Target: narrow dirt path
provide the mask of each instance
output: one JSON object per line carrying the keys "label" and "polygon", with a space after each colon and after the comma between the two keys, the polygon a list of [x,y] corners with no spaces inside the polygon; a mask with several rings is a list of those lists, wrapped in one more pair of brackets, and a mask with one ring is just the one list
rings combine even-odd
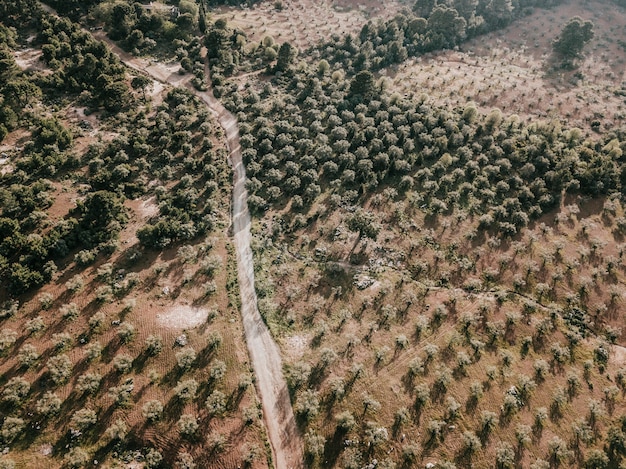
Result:
{"label": "narrow dirt path", "polygon": [[93,35],[108,44],[111,49],[127,66],[147,74],[156,80],[175,86],[184,86],[201,99],[215,115],[225,132],[229,154],[229,161],[234,171],[232,214],[233,230],[238,269],[238,278],[242,304],[242,315],[245,335],[251,361],[256,377],[256,384],[262,404],[263,415],[272,452],[274,468],[279,469],[295,469],[304,467],[302,442],[295,420],[287,386],[282,370],[282,363],[280,352],[258,310],[254,278],[253,258],[250,243],[251,236],[250,231],[251,222],[247,204],[246,175],[239,142],[239,128],[236,118],[213,95],[212,91],[200,92],[190,84],[190,75],[178,75],[179,65],[157,63],[131,56],[113,43],[102,32]]}

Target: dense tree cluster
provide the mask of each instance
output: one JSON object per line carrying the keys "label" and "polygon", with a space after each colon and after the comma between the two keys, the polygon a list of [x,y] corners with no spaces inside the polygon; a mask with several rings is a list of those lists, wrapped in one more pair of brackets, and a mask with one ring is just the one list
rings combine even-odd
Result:
{"label": "dense tree cluster", "polygon": [[332,63],[339,63],[351,73],[363,70],[378,70],[387,66],[403,62],[407,57],[416,56],[426,52],[457,46],[467,39],[493,30],[503,28],[515,20],[529,14],[534,7],[546,8],[560,4],[560,0],[555,0],[548,2],[533,0],[518,1],[506,0],[467,0],[423,1],[419,0],[415,3],[412,14],[400,14],[389,21],[365,24],[357,38],[349,34],[342,38],[336,35],[318,47],[321,56]]}
{"label": "dense tree cluster", "polygon": [[95,106],[102,106],[111,111],[118,111],[132,103],[128,85],[125,81],[124,69],[120,62],[102,42],[96,40],[89,34],[81,30],[79,26],[68,20],[50,16],[42,20],[38,39],[41,43],[44,61],[54,70],[55,74],[39,77],[39,83],[42,88],[50,87],[57,90],[73,93],[81,93],[86,103]]}
{"label": "dense tree cluster", "polygon": [[[106,46],[68,20],[46,15],[39,10],[36,25],[43,59],[52,68],[52,73],[21,72],[12,55],[18,39],[12,28],[0,27],[0,137],[19,126],[29,125],[32,131],[31,139],[10,159],[14,170],[2,175],[0,191],[0,215],[2,236],[0,247],[0,283],[9,293],[16,295],[49,281],[56,270],[56,263],[77,249],[82,249],[75,258],[78,263],[88,264],[101,252],[115,250],[116,239],[128,218],[123,203],[126,197],[135,198],[151,190],[158,196],[160,218],[137,233],[143,245],[160,248],[178,240],[190,240],[212,229],[216,222],[216,198],[221,195],[225,160],[213,148],[207,110],[183,90],[173,90],[149,119],[141,111],[135,115],[119,114],[115,117],[122,128],[119,136],[107,142],[94,142],[82,156],[74,153],[73,144],[76,130],[67,126],[60,115],[35,113],[31,109],[44,101],[70,97],[94,110],[102,107],[112,114],[125,110],[149,88],[152,81],[140,76],[130,81],[122,65]],[[81,165],[88,169],[80,178],[86,189],[76,207],[64,218],[50,223],[45,213],[52,203],[53,182]],[[199,54],[200,41],[190,41],[184,54],[194,58]],[[149,188],[147,182],[156,178],[162,184]],[[174,180],[180,181],[173,189],[165,188]]]}
{"label": "dense tree cluster", "polygon": [[591,21],[585,21],[578,17],[574,17],[566,23],[560,35],[554,42],[553,47],[556,54],[562,58],[565,66],[571,66],[576,59],[580,58],[584,46],[594,37],[593,24]]}
{"label": "dense tree cluster", "polygon": [[599,194],[620,190],[622,167],[612,155],[620,153],[622,145],[608,135],[604,143],[585,141],[578,130],[561,129],[556,123],[544,122],[525,125],[515,117],[506,118],[497,110],[481,118],[472,104],[458,110],[444,110],[429,105],[422,99],[404,99],[397,95],[389,96],[377,89],[369,71],[361,72],[351,80],[294,71],[290,78],[283,78],[277,89],[267,84],[261,92],[251,90],[245,95],[233,94],[230,103],[245,123],[241,127],[241,143],[249,177],[250,205],[256,209],[290,200],[295,209],[311,203],[322,193],[329,191],[331,203],[348,206],[371,195],[379,186],[389,186],[406,193],[409,200],[432,214],[449,213],[460,208],[480,218],[480,227],[512,236],[530,221],[557,204],[563,192],[580,190],[589,194]]}
{"label": "dense tree cluster", "polygon": [[199,17],[201,25],[205,23],[205,12],[203,2],[199,8],[195,1],[181,0],[172,5],[157,3],[147,5],[142,3],[128,0],[130,1],[109,1],[103,2],[93,9],[94,16],[105,24],[105,28],[110,38],[121,43],[127,50],[138,53],[151,51],[157,44],[167,47],[179,40],[189,40],[199,25]]}

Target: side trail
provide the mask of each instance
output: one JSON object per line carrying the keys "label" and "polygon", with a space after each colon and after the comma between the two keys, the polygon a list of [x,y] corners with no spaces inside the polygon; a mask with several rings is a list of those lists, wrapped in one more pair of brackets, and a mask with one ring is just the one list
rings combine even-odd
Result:
{"label": "side trail", "polygon": [[[155,63],[134,57],[121,49],[101,32],[93,35],[98,39],[106,42],[114,53],[129,67],[147,74],[157,81],[179,87],[184,86],[203,101],[216,117],[225,134],[229,153],[229,161],[234,171],[232,210],[232,228],[237,261],[239,285],[242,303],[241,311],[245,336],[263,410],[263,416],[272,452],[274,468],[279,469],[300,469],[304,467],[304,460],[301,436],[296,424],[286,382],[282,370],[282,362],[279,350],[259,312],[255,288],[253,258],[250,244],[251,236],[250,232],[251,222],[247,204],[246,175],[239,140],[239,128],[236,118],[214,96],[210,87],[208,91],[198,91],[191,85],[189,75],[179,75],[177,70],[160,63]],[[208,65],[205,64],[206,77],[209,77]]]}

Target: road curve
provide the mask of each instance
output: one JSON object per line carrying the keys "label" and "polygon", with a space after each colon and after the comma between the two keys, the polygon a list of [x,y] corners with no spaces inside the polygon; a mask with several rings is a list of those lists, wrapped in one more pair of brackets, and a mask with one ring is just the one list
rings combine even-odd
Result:
{"label": "road curve", "polygon": [[[232,210],[232,229],[237,260],[239,285],[242,304],[242,316],[245,336],[251,362],[256,378],[256,385],[261,400],[265,425],[272,452],[274,469],[299,469],[304,467],[303,447],[300,433],[296,424],[286,382],[282,370],[282,361],[279,350],[259,312],[255,287],[252,250],[250,244],[251,236],[250,231],[251,221],[247,203],[246,176],[239,140],[239,128],[236,118],[214,96],[211,90],[203,92],[197,90],[191,85],[189,75],[182,76],[163,64],[149,62],[126,53],[112,42],[102,33],[94,35],[108,44],[113,52],[129,67],[147,74],[158,81],[175,86],[184,86],[203,101],[216,117],[225,133],[229,155],[228,159],[234,171]],[[209,67],[205,65],[207,77],[209,77]]]}
{"label": "road curve", "polygon": [[250,245],[251,236],[250,231],[251,222],[247,204],[246,175],[241,153],[238,124],[235,117],[221,105],[210,92],[198,92],[194,90],[195,94],[201,98],[217,116],[219,122],[225,131],[229,152],[229,161],[234,171],[232,211],[232,227],[237,258],[239,287],[241,296],[244,331],[262,405],[265,424],[272,450],[275,469],[291,469],[302,468],[304,460],[300,435],[295,421],[288,390],[282,371],[282,363],[280,352],[258,310],[255,287],[252,251]]}

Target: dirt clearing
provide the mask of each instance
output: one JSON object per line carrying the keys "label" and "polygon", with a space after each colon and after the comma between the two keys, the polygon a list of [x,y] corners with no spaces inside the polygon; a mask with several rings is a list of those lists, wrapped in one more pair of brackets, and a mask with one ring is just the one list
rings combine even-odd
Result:
{"label": "dirt clearing", "polygon": [[208,312],[206,309],[193,307],[188,305],[174,305],[164,313],[156,314],[157,322],[162,326],[171,329],[188,329],[195,328],[207,322]]}

